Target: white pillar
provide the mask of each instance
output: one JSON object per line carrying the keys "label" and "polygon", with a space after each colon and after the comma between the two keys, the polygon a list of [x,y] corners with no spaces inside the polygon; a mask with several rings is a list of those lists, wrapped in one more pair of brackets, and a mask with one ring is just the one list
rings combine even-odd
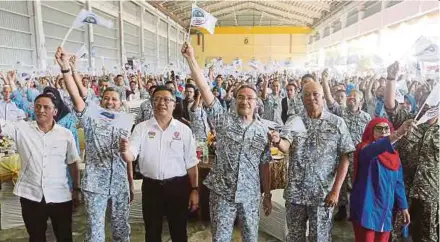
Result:
{"label": "white pillar", "polygon": [[[89,67],[89,71],[93,71],[92,70],[94,67],[92,58],[95,58],[93,57],[92,56],[92,48],[94,40],[93,35],[93,25],[91,24],[87,24],[88,34],[88,50],[89,54],[88,57]],[[88,11],[92,11],[92,5],[90,1],[91,0],[87,0],[86,4],[87,6]]]}
{"label": "white pillar", "polygon": [[43,28],[43,24],[41,6],[41,1],[39,0],[35,0],[34,2],[33,0],[34,16],[34,20],[35,38],[36,60],[37,67],[42,70],[46,70],[47,66],[47,51],[45,47],[45,37]]}
{"label": "white pillar", "polygon": [[145,50],[145,44],[144,40],[145,36],[144,31],[144,20],[145,7],[143,6],[141,6],[140,25],[140,36],[141,40],[140,44],[141,52],[141,59],[144,59],[145,57],[145,53],[144,48]]}
{"label": "white pillar", "polygon": [[159,16],[157,16],[156,27],[156,69],[158,70],[160,66],[159,67],[160,61],[159,54],[160,50],[159,52],[160,45],[159,44],[160,39],[159,34],[159,26],[160,20]]}
{"label": "white pillar", "polygon": [[170,62],[170,40],[171,42],[170,37],[170,29],[171,27],[169,22],[169,18],[167,16],[167,64],[166,62],[167,66]]}
{"label": "white pillar", "polygon": [[119,14],[118,18],[119,30],[120,46],[120,50],[121,66],[124,66],[127,61],[127,54],[125,49],[124,34],[123,14],[123,1],[119,1]]}
{"label": "white pillar", "polygon": [[176,48],[175,59],[176,61],[175,66],[177,66],[177,68],[180,68],[179,59],[179,54],[181,53],[179,47],[179,30],[177,25],[176,27],[175,42]]}

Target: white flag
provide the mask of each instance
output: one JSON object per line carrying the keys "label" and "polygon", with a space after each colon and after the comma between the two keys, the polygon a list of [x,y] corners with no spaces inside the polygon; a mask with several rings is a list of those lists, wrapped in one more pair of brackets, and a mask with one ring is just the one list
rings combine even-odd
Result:
{"label": "white flag", "polygon": [[235,69],[242,67],[242,60],[238,58],[236,58],[235,60],[234,58],[233,64],[234,68],[237,68]]}
{"label": "white flag", "polygon": [[121,112],[115,112],[108,110],[105,109],[101,107],[96,104],[92,104],[94,105],[91,105],[89,110],[89,114],[93,119],[100,120],[110,126],[112,126],[116,128],[125,130],[130,131],[134,123],[133,118],[129,113]]}
{"label": "white flag", "polygon": [[75,29],[76,28],[88,23],[93,24],[100,25],[108,28],[112,28],[113,26],[113,22],[109,20],[103,18],[90,11],[88,11],[84,9],[82,9],[78,14],[72,25]]}
{"label": "white flag", "polygon": [[254,69],[259,69],[259,67],[261,63],[260,61],[253,59],[247,64]]}
{"label": "white flag", "polygon": [[416,125],[418,125],[427,122],[427,121],[439,116],[439,106],[437,106],[432,108],[427,111],[426,112],[420,119],[420,120],[417,121]]}
{"label": "white flag", "polygon": [[217,20],[216,18],[204,10],[198,7],[194,4],[192,6],[191,22],[191,26],[200,27],[206,29],[210,34],[214,34],[214,31]]}
{"label": "white flag", "polygon": [[403,79],[399,81],[398,81],[396,85],[395,96],[395,100],[399,103],[404,103],[404,95],[408,93],[408,89],[407,86],[406,81],[407,80]]}
{"label": "white flag", "polygon": [[439,51],[439,47],[435,40],[433,40],[430,38],[423,36],[417,40],[414,49],[415,47],[415,52],[414,56],[420,61],[429,62],[437,62],[440,60],[439,56],[440,52]]}
{"label": "white flag", "polygon": [[425,101],[425,104],[429,105],[431,107],[436,106],[440,101],[440,83],[437,83],[436,85],[431,92]]}
{"label": "white flag", "polygon": [[88,51],[85,45],[83,45],[76,53],[76,55],[75,53],[77,59],[88,59]]}

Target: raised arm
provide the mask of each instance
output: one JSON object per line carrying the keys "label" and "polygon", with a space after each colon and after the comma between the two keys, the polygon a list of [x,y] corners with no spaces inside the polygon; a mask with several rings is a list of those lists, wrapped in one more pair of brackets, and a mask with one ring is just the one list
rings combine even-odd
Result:
{"label": "raised arm", "polygon": [[330,88],[328,81],[328,71],[329,70],[325,69],[322,74],[322,85],[326,101],[329,106],[334,104],[335,102],[334,98],[332,96]]}
{"label": "raised arm", "polygon": [[399,62],[395,62],[387,68],[387,81],[385,91],[385,107],[390,110],[394,109],[396,104],[395,100],[396,84],[396,80],[397,74],[399,70]]}
{"label": "raised arm", "polygon": [[215,97],[211,91],[209,86],[203,75],[194,55],[194,50],[190,43],[185,42],[182,47],[181,51],[183,55],[186,59],[188,64],[191,71],[192,76],[195,82],[199,89],[203,99],[206,104],[209,105],[213,104]]}
{"label": "raised arm", "polygon": [[267,76],[264,76],[263,79],[263,87],[261,96],[264,101],[267,99],[267,95],[268,83],[269,82]]}
{"label": "raised arm", "polygon": [[80,94],[80,95],[84,100],[87,96],[87,88],[83,86],[82,82],[82,78],[80,76],[76,71],[76,56],[74,55],[72,55],[69,60],[69,64],[72,72],[73,78]]}
{"label": "raised arm", "polygon": [[55,57],[62,71],[67,73],[63,73],[63,77],[65,81],[66,87],[73,102],[75,111],[80,112],[82,112],[85,108],[85,103],[81,96],[77,86],[74,82],[70,68],[70,66],[69,62],[70,56],[66,53],[64,51],[62,47],[58,47]]}
{"label": "raised arm", "polygon": [[17,89],[16,84],[16,73],[15,71],[11,71],[9,72],[8,73],[8,83],[6,84],[9,84],[11,88],[11,90],[12,92],[16,90]]}
{"label": "raised arm", "polygon": [[369,79],[366,90],[365,91],[365,101],[367,102],[371,102],[373,100],[372,89],[373,86],[375,81],[376,81],[376,76],[374,76],[370,79]]}

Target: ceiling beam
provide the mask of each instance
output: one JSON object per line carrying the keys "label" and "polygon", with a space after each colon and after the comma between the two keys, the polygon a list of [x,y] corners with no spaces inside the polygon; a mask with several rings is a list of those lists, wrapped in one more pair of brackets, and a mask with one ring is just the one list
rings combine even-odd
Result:
{"label": "ceiling beam", "polygon": [[[286,23],[286,21],[293,25],[303,24],[303,23],[297,20],[288,19],[283,16],[281,16],[274,14],[268,13],[264,11],[262,11],[260,7],[249,6],[245,6],[238,10],[236,8],[236,13],[251,10],[261,12],[262,15],[269,17],[275,20],[279,20],[281,19],[285,20],[282,22]],[[226,18],[233,14],[233,12],[226,12],[221,15],[217,16],[221,24],[221,21],[235,21],[233,20],[228,20],[224,18]]]}
{"label": "ceiling beam", "polygon": [[[244,7],[242,6],[247,7],[245,6],[251,2],[247,1],[235,2],[230,2],[226,1],[224,2],[223,3],[222,8],[217,8],[210,11],[210,14],[217,18],[218,15],[220,15],[226,11],[226,12],[230,12],[232,9],[232,7],[240,7],[241,10]],[[190,15],[185,17],[181,20],[185,21],[189,20],[191,17]]]}
{"label": "ceiling beam", "polygon": [[[219,9],[222,9],[226,7],[235,6],[248,2],[248,1],[235,2],[227,1],[220,1],[215,3],[206,5],[204,7],[200,7],[206,10],[208,12],[212,14],[213,14],[213,12]],[[181,11],[175,14],[176,16],[181,17],[187,17],[191,15],[187,13],[191,11],[191,8],[187,9],[189,10],[183,12]]]}
{"label": "ceiling beam", "polygon": [[263,11],[267,13],[272,13],[272,14],[284,17],[287,19],[293,20],[297,20],[304,23],[304,24],[309,25],[313,24],[313,19],[302,16],[295,14],[289,13],[285,11],[280,10],[269,7],[263,3],[265,3],[266,2],[261,2],[253,1],[254,4],[258,5],[258,8]]}
{"label": "ceiling beam", "polygon": [[330,5],[328,2],[322,1],[316,2],[318,1],[293,1],[294,4],[295,2],[298,6],[302,6],[305,10],[306,9],[312,10],[316,12],[320,12],[323,10],[330,11]]}
{"label": "ceiling beam", "polygon": [[[223,2],[225,1],[202,1],[204,2],[197,3],[197,6],[201,8],[206,8],[207,6],[210,10],[210,6],[214,4]],[[187,6],[186,6],[180,9],[177,9],[170,11],[177,16],[183,13],[190,11],[192,8],[192,4]]]}
{"label": "ceiling beam", "polygon": [[298,7],[297,7],[293,4],[288,4],[284,2],[278,1],[266,1],[265,3],[269,5],[272,5],[279,8],[284,9],[289,12],[305,16],[305,17],[316,18],[320,18],[321,16],[322,15],[318,12],[314,11],[310,11],[310,10]]}
{"label": "ceiling beam", "polygon": [[160,6],[159,2],[153,1],[146,2],[166,15],[174,21],[180,25],[184,28],[186,28],[189,26],[185,22],[173,15],[165,8],[161,5]]}

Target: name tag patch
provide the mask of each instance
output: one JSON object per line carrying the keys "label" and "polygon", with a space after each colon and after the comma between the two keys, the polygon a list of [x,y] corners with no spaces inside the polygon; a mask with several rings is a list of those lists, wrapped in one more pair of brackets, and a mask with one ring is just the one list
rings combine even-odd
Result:
{"label": "name tag patch", "polygon": [[148,134],[149,138],[151,139],[155,137],[156,135],[157,134],[153,131],[149,131]]}
{"label": "name tag patch", "polygon": [[179,132],[175,132],[173,138],[171,139],[176,140],[181,140],[181,137]]}

